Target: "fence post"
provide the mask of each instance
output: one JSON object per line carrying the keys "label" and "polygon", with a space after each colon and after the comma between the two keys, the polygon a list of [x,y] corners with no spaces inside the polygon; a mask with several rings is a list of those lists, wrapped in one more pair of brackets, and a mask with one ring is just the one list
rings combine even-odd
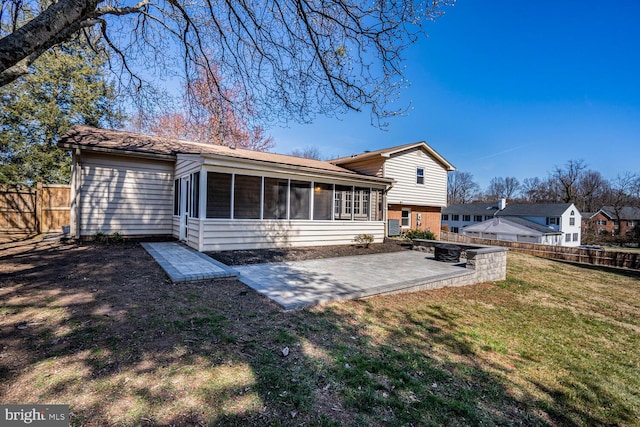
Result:
{"label": "fence post", "polygon": [[42,196],[43,188],[43,184],[39,181],[36,186],[35,203],[35,225],[36,233],[39,234],[41,233],[42,208],[42,204],[43,194]]}

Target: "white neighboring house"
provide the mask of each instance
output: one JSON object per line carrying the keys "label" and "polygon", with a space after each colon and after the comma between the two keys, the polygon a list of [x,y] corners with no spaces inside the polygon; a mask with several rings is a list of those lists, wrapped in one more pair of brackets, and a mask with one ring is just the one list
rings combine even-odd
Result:
{"label": "white neighboring house", "polygon": [[525,219],[517,217],[497,216],[491,219],[475,224],[463,228],[462,234],[474,237],[507,241],[533,243],[549,245],[559,245],[562,243],[563,235],[560,231],[555,230],[547,226],[543,226]]}
{"label": "white neighboring house", "polygon": [[[490,233],[499,233],[503,237],[498,240],[527,241],[539,243],[552,241],[556,243],[545,243],[572,247],[579,246],[581,241],[581,215],[577,208],[571,203],[513,204],[507,204],[503,198],[498,204],[475,204],[451,205],[443,210],[442,224],[447,225],[452,232],[461,233],[470,235],[488,227],[494,229]],[[517,228],[530,227],[529,234],[515,231],[513,223],[517,223]],[[510,220],[510,222],[491,222],[494,218],[498,218]],[[545,230],[553,232],[542,238]],[[556,232],[561,233],[560,238],[551,236],[559,236]],[[465,232],[469,227],[469,233]]]}

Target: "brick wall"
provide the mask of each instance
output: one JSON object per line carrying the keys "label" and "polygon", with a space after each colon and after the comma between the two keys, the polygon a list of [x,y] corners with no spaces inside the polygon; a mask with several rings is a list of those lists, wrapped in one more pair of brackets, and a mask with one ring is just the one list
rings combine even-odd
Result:
{"label": "brick wall", "polygon": [[[388,219],[395,219],[401,222],[401,213],[402,209],[411,209],[411,229],[418,229],[424,231],[430,231],[435,234],[436,238],[439,238],[441,226],[441,208],[437,207],[432,207],[409,205],[398,205],[390,204],[388,210]],[[422,215],[420,221],[418,221],[418,214]]]}

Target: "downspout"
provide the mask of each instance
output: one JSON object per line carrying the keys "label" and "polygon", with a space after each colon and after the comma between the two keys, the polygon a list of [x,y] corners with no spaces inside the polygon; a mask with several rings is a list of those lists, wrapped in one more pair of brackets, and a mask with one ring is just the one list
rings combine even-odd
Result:
{"label": "downspout", "polygon": [[387,194],[393,187],[394,181],[387,186],[383,192],[382,197],[383,213],[383,217],[385,234],[385,238],[389,237],[388,234],[388,211]]}

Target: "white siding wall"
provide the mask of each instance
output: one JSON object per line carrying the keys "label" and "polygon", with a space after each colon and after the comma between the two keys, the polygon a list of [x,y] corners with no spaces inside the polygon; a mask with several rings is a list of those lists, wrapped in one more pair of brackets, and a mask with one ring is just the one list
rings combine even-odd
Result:
{"label": "white siding wall", "polygon": [[[560,229],[565,235],[570,234],[572,235],[571,241],[568,242],[564,236],[562,246],[576,247],[581,244],[581,228],[582,218],[580,214],[573,204],[571,207],[564,212],[561,218],[561,224]],[[570,218],[574,218],[574,224],[572,227],[570,224]],[[572,238],[577,234],[577,239]],[[572,210],[574,213],[573,217],[571,215]]]}
{"label": "white siding wall", "polygon": [[[375,242],[382,242],[384,238],[384,222],[380,221],[289,221],[247,220],[201,220],[203,243],[202,251],[247,249],[277,247],[312,246],[347,244],[353,243],[354,237],[359,234],[370,234],[374,236]],[[198,247],[189,243],[193,248]]]}
{"label": "white siding wall", "polygon": [[172,221],[172,236],[177,239],[181,238],[180,237],[179,233],[180,229],[180,216],[173,216]]}
{"label": "white siding wall", "polygon": [[202,163],[202,158],[198,157],[193,157],[193,155],[178,155],[175,167],[175,178],[183,177],[191,173],[199,171],[201,167]]}
{"label": "white siding wall", "polygon": [[174,163],[169,161],[157,161],[114,156],[84,153],[80,161],[82,169],[79,214],[78,221],[81,235],[89,236],[98,232],[109,233],[119,232],[124,235],[172,235],[173,179]]}
{"label": "white siding wall", "polygon": [[[385,164],[385,177],[394,178],[396,182],[388,194],[387,203],[392,204],[397,204],[446,207],[447,201],[447,171],[443,166],[427,153],[419,148],[390,157]],[[419,166],[424,168],[425,179],[423,184],[416,184],[416,170]]]}

